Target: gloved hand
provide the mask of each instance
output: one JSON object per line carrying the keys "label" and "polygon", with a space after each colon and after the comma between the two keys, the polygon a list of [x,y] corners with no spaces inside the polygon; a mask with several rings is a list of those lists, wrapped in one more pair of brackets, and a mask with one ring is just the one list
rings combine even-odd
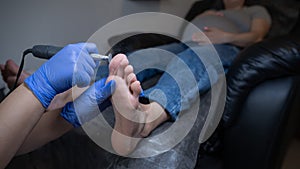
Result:
{"label": "gloved hand", "polygon": [[75,85],[78,85],[78,87],[82,87],[86,86],[91,82],[91,78],[94,74],[94,70],[99,62],[95,62],[90,55],[92,53],[98,53],[96,45],[91,43],[80,43],[76,44],[72,44],[65,47],[61,50],[48,61],[41,66],[37,71],[24,80],[26,84],[39,100],[42,104],[44,108],[47,108],[52,100],[56,94],[63,92]]}
{"label": "gloved hand", "polygon": [[96,82],[77,98],[74,102],[70,102],[66,104],[62,111],[60,115],[66,120],[71,123],[74,127],[78,127],[97,116],[99,112],[99,107],[102,111],[102,109],[107,108],[105,107],[105,103],[110,100],[106,100],[107,98],[111,96],[114,91],[116,87],[116,84],[114,80],[111,81],[105,85],[106,78],[104,78]]}

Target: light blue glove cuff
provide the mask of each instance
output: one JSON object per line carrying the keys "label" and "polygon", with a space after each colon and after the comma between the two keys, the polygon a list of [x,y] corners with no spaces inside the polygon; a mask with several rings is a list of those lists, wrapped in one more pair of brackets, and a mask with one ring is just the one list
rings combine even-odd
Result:
{"label": "light blue glove cuff", "polygon": [[73,125],[73,127],[75,127],[76,128],[81,126],[80,122],[79,121],[75,112],[75,110],[73,102],[70,102],[66,104],[62,111],[60,115],[67,121]]}
{"label": "light blue glove cuff", "polygon": [[[113,80],[108,83],[105,85],[106,78],[104,78],[96,82],[73,102],[68,103],[63,109],[61,113],[61,116],[75,127],[79,127],[80,126],[86,122],[91,120],[99,114],[99,107],[101,111],[101,104],[107,100],[112,94],[114,91],[116,87],[115,81]],[[76,110],[75,112],[75,108],[76,106]]]}
{"label": "light blue glove cuff", "polygon": [[[116,87],[115,81],[111,81],[107,84],[105,85],[106,78],[104,78],[94,83],[94,86],[92,86],[73,102],[70,102],[66,104],[62,111],[60,115],[67,121],[72,124],[75,128],[79,127],[86,122],[91,120],[98,115],[99,111],[99,110],[102,111],[112,104],[110,102],[108,99],[112,94],[114,91]],[[143,89],[140,94],[140,97],[144,97],[144,94]],[[74,104],[76,104],[76,112],[75,109]]]}
{"label": "light blue glove cuff", "polygon": [[57,93],[52,87],[48,81],[46,77],[45,78],[41,72],[40,74],[40,69],[27,78],[24,81],[27,86],[33,93],[38,99],[41,103],[44,108],[47,109],[52,100]]}

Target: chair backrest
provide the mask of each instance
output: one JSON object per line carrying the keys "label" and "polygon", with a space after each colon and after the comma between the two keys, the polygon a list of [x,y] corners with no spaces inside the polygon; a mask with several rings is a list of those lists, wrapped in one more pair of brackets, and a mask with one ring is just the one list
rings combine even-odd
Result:
{"label": "chair backrest", "polygon": [[297,37],[295,38],[300,38],[300,6],[298,9],[298,16],[297,21],[294,26],[291,32],[291,34],[295,35]]}
{"label": "chair backrest", "polygon": [[262,0],[261,5],[265,6],[266,8],[270,14],[272,19],[272,25],[267,37],[270,38],[278,36],[287,34],[291,32],[295,26],[299,18],[300,1],[294,0]]}

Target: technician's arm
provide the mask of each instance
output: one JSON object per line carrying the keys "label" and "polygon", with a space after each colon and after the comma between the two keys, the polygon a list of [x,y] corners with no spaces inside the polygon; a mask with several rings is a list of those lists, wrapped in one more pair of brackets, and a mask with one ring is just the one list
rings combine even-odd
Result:
{"label": "technician's arm", "polygon": [[27,153],[32,151],[60,137],[72,129],[74,127],[63,118],[60,115],[62,109],[56,109],[58,110],[54,110],[47,112],[45,112],[38,122],[26,138],[22,145],[21,145],[15,155],[19,155]]}
{"label": "technician's arm", "polygon": [[95,44],[90,44],[78,43],[80,44],[70,45],[64,48],[43,65],[35,72],[25,80],[26,88],[23,84],[8,96],[0,105],[0,168],[4,168],[12,157],[13,157],[27,136],[38,122],[46,108],[48,107],[54,96],[69,89],[75,85],[82,87],[87,86],[90,82],[92,74],[93,76],[96,64],[90,56],[91,53],[96,53],[98,52]]}
{"label": "technician's arm", "polygon": [[23,142],[27,136],[31,131],[40,119],[43,114],[45,110],[41,103],[29,89],[22,84],[4,100],[0,103],[0,168],[4,168],[12,158],[20,147]]}
{"label": "technician's arm", "polygon": [[[93,85],[86,90],[82,88],[73,87],[72,90],[63,93],[59,96],[54,98],[52,103],[56,101],[61,103],[60,105],[65,105],[63,109],[61,108],[47,112],[42,116],[40,120],[26,139],[23,144],[18,151],[17,154],[23,154],[31,151],[53,140],[58,138],[75,127],[79,126],[86,121],[89,121],[100,113],[98,106],[104,109],[106,105],[102,103],[109,97],[115,89],[115,82],[113,81],[105,84],[106,79],[101,79],[93,84]],[[74,102],[69,101],[73,101],[71,95],[76,98]],[[76,104],[77,110],[76,114],[75,111],[74,104]]]}
{"label": "technician's arm", "polygon": [[73,129],[73,126],[60,115],[62,109],[67,103],[71,102],[76,98],[82,94],[87,88],[79,88],[75,86],[75,87],[57,95],[54,98],[51,102],[48,108],[39,121],[32,130],[27,137],[17,152],[16,155],[24,154],[32,151],[58,138],[66,133],[72,129]]}

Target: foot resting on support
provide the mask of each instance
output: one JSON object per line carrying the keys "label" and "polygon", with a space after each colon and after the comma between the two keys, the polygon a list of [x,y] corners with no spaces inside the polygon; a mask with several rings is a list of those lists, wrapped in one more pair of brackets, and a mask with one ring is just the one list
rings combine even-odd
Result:
{"label": "foot resting on support", "polygon": [[139,95],[142,89],[139,80],[138,82],[136,76],[133,72],[133,67],[129,63],[128,59],[125,55],[119,54],[114,57],[111,62],[109,67],[110,73],[107,81],[114,79],[116,82],[116,89],[111,99],[114,111],[115,117],[115,122],[114,129],[111,136],[112,146],[117,153],[124,156],[130,154],[136,147],[139,142],[142,138],[147,136],[159,125],[170,118],[163,108],[158,103],[154,102],[146,105],[139,103]]}

